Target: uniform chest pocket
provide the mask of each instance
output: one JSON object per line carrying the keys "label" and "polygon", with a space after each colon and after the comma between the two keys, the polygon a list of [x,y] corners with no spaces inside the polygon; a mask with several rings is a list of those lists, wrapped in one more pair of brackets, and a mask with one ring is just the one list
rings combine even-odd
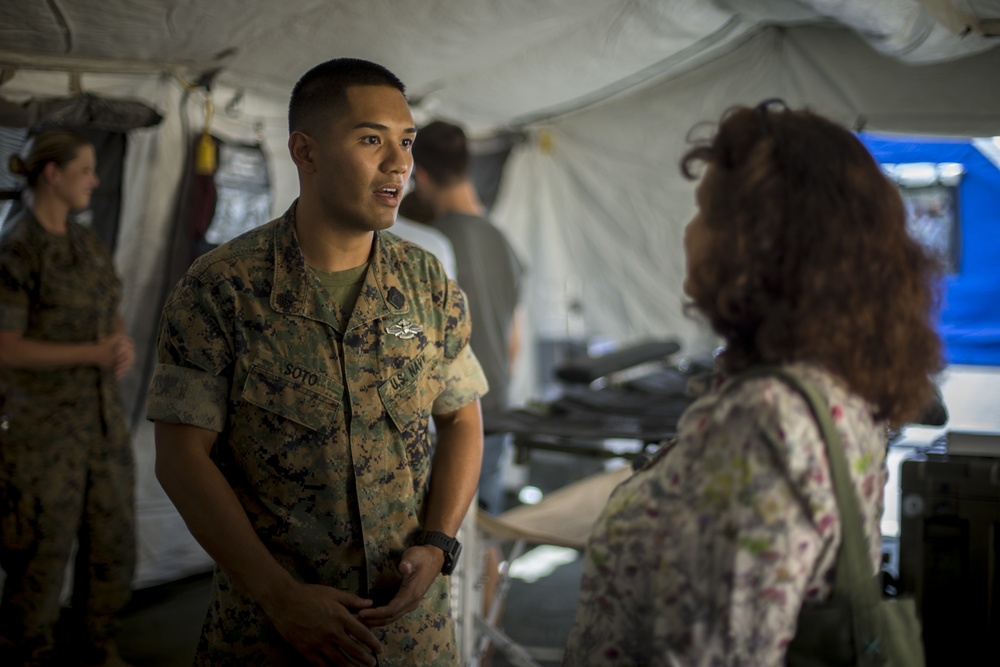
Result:
{"label": "uniform chest pocket", "polygon": [[240,395],[228,422],[230,453],[253,495],[280,514],[297,503],[304,485],[316,475],[321,475],[328,470],[317,462],[327,459],[335,440],[337,419],[343,394],[342,386],[331,378],[313,368],[261,349],[256,354],[247,372]]}
{"label": "uniform chest pocket", "polygon": [[250,404],[291,421],[313,431],[327,431],[331,426],[342,401],[343,387],[331,378],[311,368],[262,350],[256,356],[249,370],[241,397]]}
{"label": "uniform chest pocket", "polygon": [[433,354],[433,350],[428,346],[401,369],[384,382],[378,389],[387,413],[399,431],[405,430],[407,425],[418,419],[425,419],[429,417],[434,399],[444,390],[444,382],[441,373],[440,360]]}

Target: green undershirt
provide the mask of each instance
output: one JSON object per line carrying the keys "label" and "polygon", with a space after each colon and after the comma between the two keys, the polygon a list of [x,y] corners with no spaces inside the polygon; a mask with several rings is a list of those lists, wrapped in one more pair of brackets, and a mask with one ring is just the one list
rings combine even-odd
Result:
{"label": "green undershirt", "polygon": [[317,269],[313,267],[308,267],[324,286],[332,299],[340,333],[344,333],[349,322],[352,313],[365,281],[366,275],[370,262],[367,262],[357,267],[342,271],[330,272]]}

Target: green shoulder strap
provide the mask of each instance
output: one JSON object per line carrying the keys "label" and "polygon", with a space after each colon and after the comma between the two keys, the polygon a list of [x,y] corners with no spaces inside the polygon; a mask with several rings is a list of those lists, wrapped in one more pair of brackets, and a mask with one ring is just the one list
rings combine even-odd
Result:
{"label": "green shoulder strap", "polygon": [[725,393],[746,380],[764,377],[774,377],[794,388],[805,398],[815,418],[826,446],[833,486],[837,501],[841,525],[842,541],[837,559],[834,593],[850,599],[854,612],[853,616],[855,637],[868,637],[875,641],[878,631],[875,611],[882,597],[877,578],[872,575],[867,543],[861,524],[862,515],[840,438],[833,424],[828,406],[825,400],[811,384],[784,368],[775,366],[756,366],[730,379],[721,390]]}

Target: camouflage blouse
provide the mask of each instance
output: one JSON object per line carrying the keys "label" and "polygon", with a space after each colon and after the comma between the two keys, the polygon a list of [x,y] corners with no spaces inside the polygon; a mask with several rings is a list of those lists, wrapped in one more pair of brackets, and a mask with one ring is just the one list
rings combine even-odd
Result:
{"label": "camouflage blouse", "polygon": [[[30,210],[26,210],[5,225],[0,238],[0,330],[15,331],[32,340],[63,343],[92,342],[115,331],[122,288],[110,252],[93,231],[72,221],[68,222],[66,235],[58,236],[44,229]],[[97,426],[92,430],[114,429],[116,437],[123,435],[125,426],[118,386],[112,373],[102,373],[97,367],[80,365],[53,369],[10,369],[0,372],[0,414],[4,414],[9,436],[36,437],[41,424],[46,425],[46,437],[58,437],[55,433]],[[76,419],[51,420],[54,414],[77,415]]]}
{"label": "camouflage blouse", "polygon": [[[352,313],[344,320],[317,277],[308,270],[294,233],[294,204],[284,217],[257,228],[198,259],[171,294],[162,317],[157,366],[148,397],[149,419],[194,425],[221,433],[212,456],[239,498],[258,535],[277,560],[302,581],[328,585],[385,603],[393,597],[401,581],[396,566],[420,524],[432,454],[428,420],[433,413],[450,413],[485,394],[485,378],[468,345],[470,330],[464,295],[430,253],[391,234],[377,234],[365,282]],[[199,650],[200,664],[298,664],[257,607],[223,571],[217,571],[215,591]],[[439,577],[419,608],[398,623],[375,631],[386,648],[380,665],[453,664],[456,658],[447,581]],[[338,331],[338,321],[347,321],[346,331]]]}
{"label": "camouflage blouse", "polygon": [[[715,391],[696,401],[681,418],[678,441],[615,490],[595,528],[587,550],[579,606],[565,656],[565,665],[759,666],[784,664],[785,647],[795,634],[797,614],[803,602],[822,600],[829,596],[840,535],[837,506],[829,475],[825,445],[805,400],[792,388],[773,378],[749,380],[721,396]],[[827,400],[844,447],[864,514],[862,524],[870,541],[873,577],[880,563],[880,533],[886,448],[883,425],[873,419],[871,406],[853,394],[829,374],[814,367],[794,364],[791,369],[814,385]]]}

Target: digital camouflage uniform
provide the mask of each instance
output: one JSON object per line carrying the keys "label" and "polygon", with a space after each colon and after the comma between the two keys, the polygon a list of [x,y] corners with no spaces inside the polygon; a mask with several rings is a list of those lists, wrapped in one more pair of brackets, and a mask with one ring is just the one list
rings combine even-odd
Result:
{"label": "digital camouflage uniform", "polygon": [[[402,579],[396,567],[420,525],[432,455],[428,417],[454,411],[485,394],[485,378],[467,343],[470,331],[464,295],[430,253],[391,234],[377,234],[365,282],[343,335],[337,331],[338,311],[318,279],[307,269],[294,232],[294,203],[284,217],[259,227],[198,259],[168,299],[161,323],[158,364],[147,401],[150,420],[190,424],[221,433],[211,454],[239,499],[257,533],[274,557],[300,580],[354,592],[381,605],[393,598]],[[196,661],[200,665],[287,665],[301,662],[245,592],[219,567]],[[437,577],[418,609],[390,626],[372,629],[385,646],[379,665],[449,665],[458,664],[447,577]]]}
{"label": "digital camouflage uniform", "polygon": [[[0,372],[0,509],[2,524],[0,564],[6,575],[0,607],[0,664],[32,664],[51,651],[66,566],[75,538],[79,539],[73,602],[74,617],[83,617],[82,631],[95,646],[107,642],[113,630],[113,615],[128,601],[135,562],[134,462],[115,376],[93,367],[81,366],[48,370],[12,369]],[[0,242],[0,330],[19,331],[27,339],[80,344],[114,332],[121,292],[110,254],[93,231],[71,222],[66,236],[51,235],[28,210],[5,226]],[[13,658],[9,651],[28,649],[36,656]]]}

